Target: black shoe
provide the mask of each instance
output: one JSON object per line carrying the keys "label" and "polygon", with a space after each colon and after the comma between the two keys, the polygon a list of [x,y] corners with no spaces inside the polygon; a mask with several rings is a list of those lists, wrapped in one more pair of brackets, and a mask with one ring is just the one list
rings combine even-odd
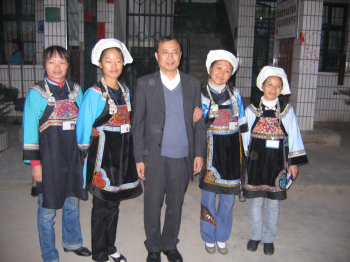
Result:
{"label": "black shoe", "polygon": [[251,251],[253,252],[257,250],[258,246],[258,243],[259,245],[260,241],[253,240],[249,240],[247,244],[247,250]]}
{"label": "black shoe", "polygon": [[147,258],[147,260],[145,261],[150,262],[161,262],[161,257],[160,252],[149,252]]}
{"label": "black shoe", "polygon": [[111,256],[109,257],[111,257],[113,261],[118,262],[127,262],[127,260],[121,253],[120,256],[121,257],[115,258]]}
{"label": "black shoe", "polygon": [[89,249],[85,247],[80,247],[80,248],[73,250],[69,250],[65,248],[63,248],[64,250],[64,252],[74,252],[76,255],[81,256],[91,256],[91,253]]}
{"label": "black shoe", "polygon": [[177,249],[173,249],[175,250],[165,251],[162,252],[166,255],[169,262],[183,262],[183,259],[181,255]]}
{"label": "black shoe", "polygon": [[272,243],[264,243],[264,254],[267,255],[273,255],[274,253],[274,244]]}

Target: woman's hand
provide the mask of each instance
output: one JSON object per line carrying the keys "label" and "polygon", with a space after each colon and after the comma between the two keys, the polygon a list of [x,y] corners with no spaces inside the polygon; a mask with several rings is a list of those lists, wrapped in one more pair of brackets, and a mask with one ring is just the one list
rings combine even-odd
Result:
{"label": "woman's hand", "polygon": [[35,180],[35,181],[40,182],[42,182],[42,165],[39,165],[32,167],[32,175]]}
{"label": "woman's hand", "polygon": [[201,109],[198,107],[197,106],[194,110],[193,117],[193,123],[197,122],[203,115],[203,113],[202,109]]}
{"label": "woman's hand", "polygon": [[288,174],[292,173],[293,177],[293,180],[295,180],[297,176],[298,172],[298,166],[296,165],[293,165],[289,166],[288,170]]}

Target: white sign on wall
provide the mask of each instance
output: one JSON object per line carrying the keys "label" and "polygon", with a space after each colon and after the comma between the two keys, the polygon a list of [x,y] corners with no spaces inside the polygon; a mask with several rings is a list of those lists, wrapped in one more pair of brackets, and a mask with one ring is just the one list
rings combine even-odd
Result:
{"label": "white sign on wall", "polygon": [[277,39],[296,38],[297,36],[298,13],[298,0],[289,0],[278,4],[277,6],[276,25],[276,33],[275,38]]}

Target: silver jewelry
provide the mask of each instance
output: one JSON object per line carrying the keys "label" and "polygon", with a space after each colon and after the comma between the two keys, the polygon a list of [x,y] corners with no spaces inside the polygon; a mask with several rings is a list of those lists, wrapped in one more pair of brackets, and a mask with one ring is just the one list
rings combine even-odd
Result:
{"label": "silver jewelry", "polygon": [[47,100],[48,98],[48,104],[49,106],[53,106],[55,105],[55,101],[56,101],[55,97],[53,97],[53,93],[51,92],[47,82],[45,77],[45,90],[48,97]]}
{"label": "silver jewelry", "polygon": [[234,115],[234,117],[238,117],[239,116],[239,112],[237,104],[232,93],[229,88],[229,86],[226,87],[229,93],[231,102],[232,104]]}
{"label": "silver jewelry", "polygon": [[[275,112],[275,117],[277,118],[279,126],[280,124],[280,104],[278,99],[277,104],[277,108]],[[259,103],[259,109],[256,114],[258,116],[256,117],[261,117],[262,115],[263,110],[262,109],[262,98]]]}
{"label": "silver jewelry", "polygon": [[[116,113],[117,113],[118,108],[116,104],[115,103],[114,99],[111,98],[108,87],[104,79],[104,77],[102,77],[101,82],[106,90],[102,95],[105,100],[108,96],[109,112],[109,114],[113,115]],[[120,88],[121,88],[122,94],[126,104],[128,112],[131,112],[131,106],[130,102],[122,85],[121,85],[118,80],[118,82],[117,82]]]}
{"label": "silver jewelry", "polygon": [[[50,106],[54,106],[55,104],[56,99],[55,98],[53,95],[53,93],[51,92],[46,79],[45,77],[45,89],[46,93],[48,96],[48,105]],[[66,85],[67,85],[68,93],[68,97],[70,101],[70,102],[74,103],[75,101],[75,97],[71,92],[70,88],[67,81],[65,81]]]}
{"label": "silver jewelry", "polygon": [[[218,112],[219,106],[216,104],[215,103],[211,95],[211,93],[209,89],[209,85],[207,85],[207,89],[211,102],[211,104],[209,112],[209,118],[213,118],[218,117]],[[233,110],[233,117],[237,117],[239,116],[239,112],[237,104],[231,91],[230,90],[228,85],[227,84],[226,88],[228,91],[230,98]]]}
{"label": "silver jewelry", "polygon": [[209,111],[209,118],[214,118],[218,117],[218,111],[219,107],[214,101],[211,95],[211,93],[209,89],[209,85],[207,85],[207,89],[211,102],[210,108]]}

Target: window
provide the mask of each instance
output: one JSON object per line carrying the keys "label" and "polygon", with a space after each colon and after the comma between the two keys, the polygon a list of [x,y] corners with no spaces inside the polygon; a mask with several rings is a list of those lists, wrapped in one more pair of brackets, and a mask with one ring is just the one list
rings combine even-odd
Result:
{"label": "window", "polygon": [[345,38],[346,20],[347,6],[338,4],[329,4],[325,3],[323,9],[323,13],[322,30],[321,39],[320,56],[319,71],[339,71],[339,64],[340,58],[344,53],[344,44]]}
{"label": "window", "polygon": [[[32,64],[33,60],[33,55],[35,52],[35,9],[34,0],[2,0],[0,8],[0,60],[1,64],[6,64],[9,56],[10,60],[13,52],[12,45],[12,39],[18,39],[22,41],[24,45],[24,64]],[[5,45],[7,41],[8,45]]]}

